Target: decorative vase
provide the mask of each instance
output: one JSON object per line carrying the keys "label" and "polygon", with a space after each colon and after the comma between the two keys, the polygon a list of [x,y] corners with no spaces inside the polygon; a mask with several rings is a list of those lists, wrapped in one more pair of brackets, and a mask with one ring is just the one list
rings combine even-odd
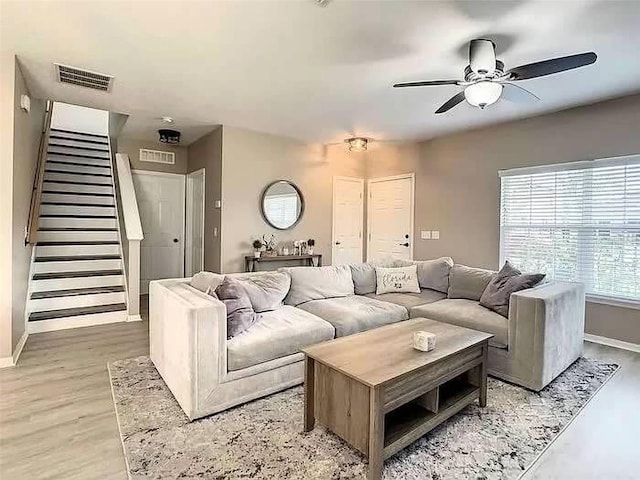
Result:
{"label": "decorative vase", "polygon": [[255,251],[254,252],[254,258],[260,258],[261,254],[262,253],[258,250],[257,250]]}
{"label": "decorative vase", "polygon": [[307,248],[307,252],[309,255],[313,255],[313,248],[309,247]]}

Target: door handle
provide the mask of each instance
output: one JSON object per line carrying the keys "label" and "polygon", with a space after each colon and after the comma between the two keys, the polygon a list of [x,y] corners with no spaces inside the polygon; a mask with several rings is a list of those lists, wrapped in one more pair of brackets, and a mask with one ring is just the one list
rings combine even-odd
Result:
{"label": "door handle", "polygon": [[407,242],[405,243],[400,243],[399,245],[406,247],[409,247],[410,244]]}
{"label": "door handle", "polygon": [[335,244],[336,245],[341,245],[341,242],[340,241],[336,241]]}
{"label": "door handle", "polygon": [[178,238],[174,238],[173,241],[174,243],[178,243],[179,241],[179,239]]}

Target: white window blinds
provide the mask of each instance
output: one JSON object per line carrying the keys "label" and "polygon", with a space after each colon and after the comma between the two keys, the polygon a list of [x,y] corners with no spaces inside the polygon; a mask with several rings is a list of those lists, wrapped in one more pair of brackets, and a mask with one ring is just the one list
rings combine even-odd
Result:
{"label": "white window blinds", "polygon": [[287,228],[294,224],[298,218],[299,206],[299,199],[297,193],[292,194],[270,195],[265,197],[264,204],[265,213],[267,217],[273,225],[279,228]]}
{"label": "white window blinds", "polygon": [[508,260],[524,271],[546,273],[550,279],[583,282],[589,295],[600,297],[640,301],[640,155],[627,157],[525,169],[519,169],[501,172],[501,261]]}

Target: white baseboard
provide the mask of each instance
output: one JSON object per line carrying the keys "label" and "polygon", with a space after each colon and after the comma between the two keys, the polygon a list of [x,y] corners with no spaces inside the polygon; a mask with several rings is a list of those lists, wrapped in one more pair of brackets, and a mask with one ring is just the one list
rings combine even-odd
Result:
{"label": "white baseboard", "polygon": [[622,349],[640,353],[640,344],[636,344],[606,337],[595,335],[589,334],[585,334],[584,339],[587,341],[604,345]]}
{"label": "white baseboard", "polygon": [[25,331],[19,341],[13,354],[13,359],[14,365],[16,365],[28,338],[28,332]]}
{"label": "white baseboard", "polygon": [[14,366],[13,359],[12,355],[7,357],[1,357],[0,360],[0,369]]}
{"label": "white baseboard", "polygon": [[142,319],[141,315],[129,315],[127,321],[128,322],[133,322],[142,321]]}
{"label": "white baseboard", "polygon": [[39,333],[91,326],[114,323],[127,321],[128,316],[126,311],[118,311],[114,312],[108,312],[97,314],[86,315],[47,320],[28,322],[28,334]]}
{"label": "white baseboard", "polygon": [[28,333],[24,332],[18,343],[12,356],[0,358],[0,368],[3,368],[15,366],[17,363],[20,355],[26,343],[28,337]]}

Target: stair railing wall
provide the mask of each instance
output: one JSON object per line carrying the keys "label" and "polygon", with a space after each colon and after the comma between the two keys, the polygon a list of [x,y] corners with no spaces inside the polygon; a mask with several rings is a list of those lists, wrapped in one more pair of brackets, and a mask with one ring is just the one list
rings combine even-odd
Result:
{"label": "stair railing wall", "polygon": [[37,242],[37,238],[39,214],[45,170],[45,166],[51,125],[51,121],[53,109],[53,101],[46,100],[46,109],[41,137],[38,152],[38,156],[35,173],[29,214],[25,243],[33,245]]}
{"label": "stair railing wall", "polygon": [[123,258],[125,265],[125,275],[127,287],[128,303],[128,312],[130,320],[140,319],[140,244],[144,237],[142,229],[130,165],[129,156],[126,154],[116,153],[115,158],[116,203],[119,217]]}

